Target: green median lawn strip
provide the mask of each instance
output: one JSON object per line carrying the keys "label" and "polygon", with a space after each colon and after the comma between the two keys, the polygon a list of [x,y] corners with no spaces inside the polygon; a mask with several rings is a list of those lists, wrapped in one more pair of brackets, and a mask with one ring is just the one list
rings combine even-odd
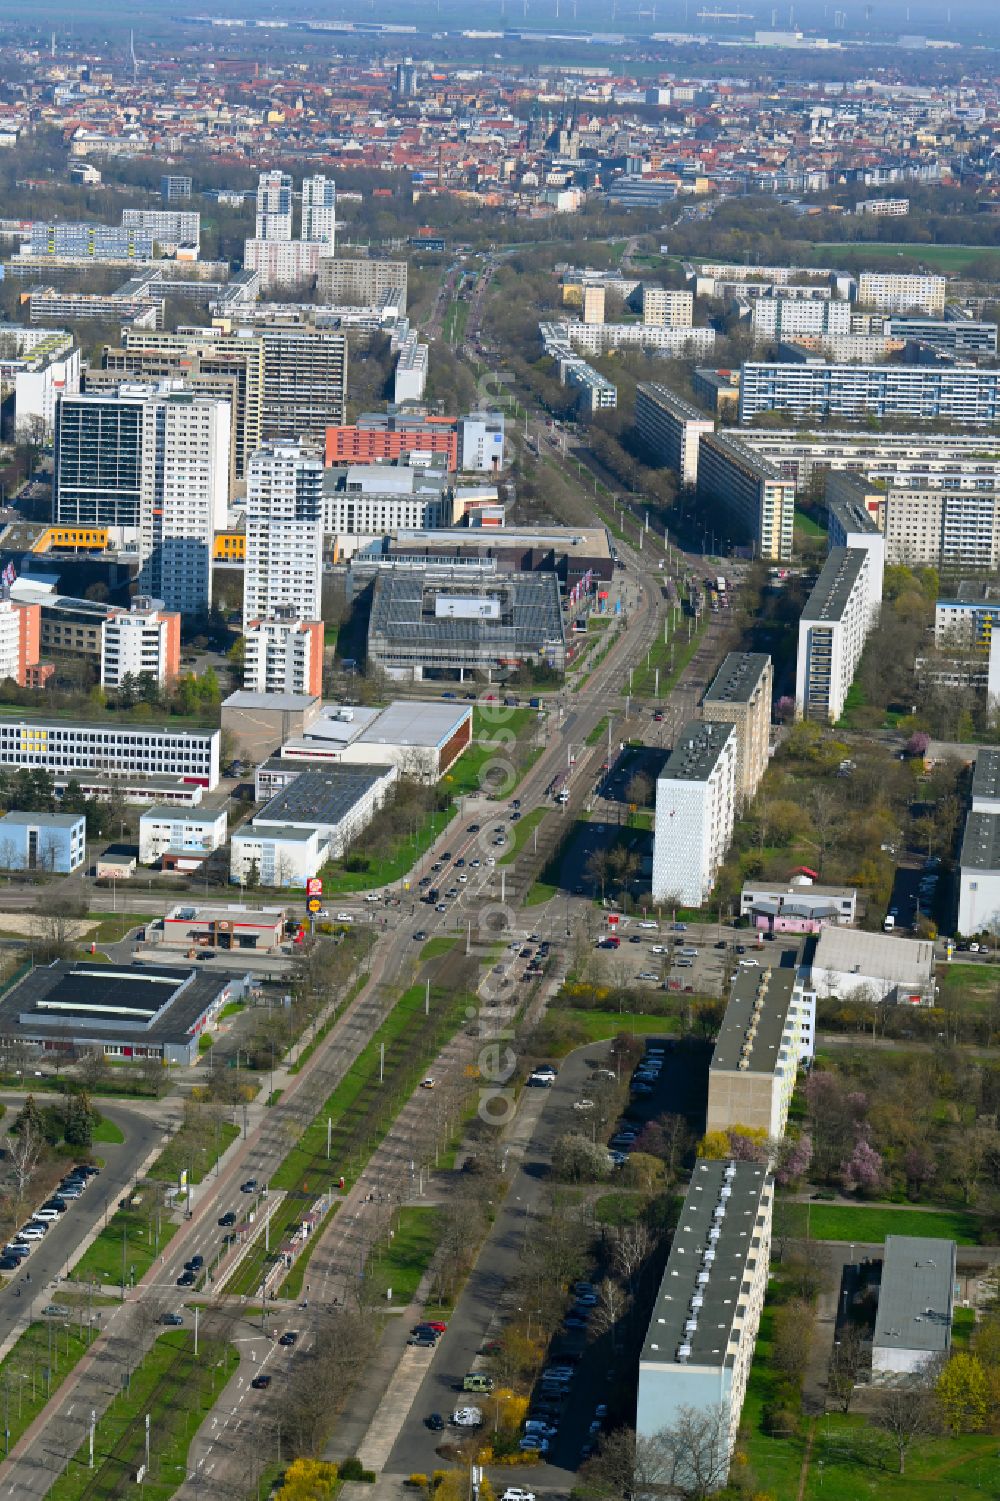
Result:
{"label": "green median lawn strip", "polygon": [[589,746],[593,746],[607,734],[609,721],[609,717],[605,714],[591,732],[587,735],[585,743]]}
{"label": "green median lawn strip", "polygon": [[368,979],[367,972],[358,975],[319,1030],[301,1050],[294,1062],[289,1065],[289,1073],[297,1074],[313,1054],[316,1048],[325,1038],[347,1008],[364,987]]}
{"label": "green median lawn strip", "polygon": [[792,1203],[784,1206],[792,1233],[805,1236],[807,1226],[811,1239],[864,1243],[880,1243],[890,1234],[952,1239],[963,1245],[979,1244],[980,1222],[973,1216],[960,1210],[920,1210],[881,1205],[849,1205]]}
{"label": "green median lawn strip", "polygon": [[508,846],[498,863],[505,865],[513,862],[533,837],[534,832],[552,810],[548,807],[542,806],[530,810],[512,827]]}
{"label": "green median lawn strip", "polygon": [[122,1144],[125,1140],[124,1134],[118,1125],[107,1117],[102,1117],[93,1130],[92,1139],[93,1143],[108,1144]]}
{"label": "green median lawn strip", "polygon": [[403,1305],[411,1301],[437,1247],[442,1227],[442,1213],[434,1207],[413,1206],[401,1208],[398,1213],[392,1240],[373,1254],[369,1262],[368,1282],[377,1296],[385,1303],[390,1288],[392,1305]]}
{"label": "green median lawn strip", "polygon": [[[692,631],[690,641],[675,631],[672,642],[657,641],[650,650],[648,667],[644,664],[633,671],[630,688],[627,676],[623,682],[622,693],[630,693],[637,697],[650,697],[658,691],[661,698],[673,687],[698,648],[702,635],[708,624],[708,613],[704,612],[700,620]],[[657,691],[657,669],[660,673]],[[671,645],[674,649],[671,659]]]}
{"label": "green median lawn strip", "polygon": [[187,1455],[194,1432],[239,1364],[238,1350],[222,1340],[200,1336],[198,1356],[194,1354],[193,1331],[185,1329],[164,1333],[155,1342],[96,1426],[95,1469],[89,1469],[87,1440],[46,1494],[56,1501],[108,1501],[133,1491],[136,1472],[144,1462],[146,1414],[150,1420],[150,1469],[142,1484],[143,1501],[168,1501],[185,1479]]}
{"label": "green median lawn strip", "polygon": [[166,1211],[158,1211],[154,1192],[148,1192],[141,1204],[132,1208],[116,1210],[107,1224],[72,1269],[73,1279],[120,1286],[124,1277],[127,1286],[131,1280],[138,1282],[171,1240],[178,1227]]}
{"label": "green median lawn strip", "polygon": [[43,1319],[28,1326],[0,1365],[0,1388],[4,1393],[6,1420],[9,1430],[9,1445],[13,1446],[66,1378],[89,1346],[91,1336],[70,1320]]}
{"label": "green median lawn strip", "polygon": [[[343,1175],[349,1185],[377,1145],[431,1061],[462,1021],[468,997],[432,986],[430,1015],[424,1014],[425,986],[419,983],[407,989],[273,1175],[269,1186],[286,1191],[286,1197],[271,1216],[270,1243],[276,1248],[327,1184]],[[226,1285],[227,1294],[249,1294],[259,1288],[266,1262],[276,1254],[265,1251],[263,1237],[259,1237]],[[384,1082],[379,1082],[381,1046],[385,1048]],[[327,1154],[327,1129],[332,1147]]]}
{"label": "green median lawn strip", "polygon": [[429,960],[443,955],[450,952],[458,941],[457,936],[436,935],[423,944],[420,950],[419,957],[421,961]]}
{"label": "green median lawn strip", "polygon": [[215,1166],[217,1160],[240,1135],[240,1127],[231,1122],[219,1121],[216,1129],[207,1123],[201,1130],[182,1128],[167,1145],[150,1168],[148,1176],[158,1182],[178,1184],[182,1172],[186,1171],[191,1184],[200,1184]]}

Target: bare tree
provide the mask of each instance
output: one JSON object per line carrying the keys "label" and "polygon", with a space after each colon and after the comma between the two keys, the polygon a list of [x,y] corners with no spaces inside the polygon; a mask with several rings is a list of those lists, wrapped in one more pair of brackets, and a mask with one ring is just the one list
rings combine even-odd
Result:
{"label": "bare tree", "polygon": [[860,1331],[855,1325],[848,1325],[835,1345],[830,1363],[828,1384],[830,1392],[845,1415],[849,1412],[859,1377],[866,1363],[865,1354],[865,1344]]}
{"label": "bare tree", "polygon": [[639,1220],[621,1227],[616,1234],[613,1251],[613,1260],[616,1271],[624,1283],[631,1288],[634,1284],[652,1247],[652,1237],[647,1226]]}
{"label": "bare tree", "polygon": [[704,1501],[727,1482],[731,1450],[729,1416],[723,1404],[703,1408],[679,1407],[674,1423],[648,1438],[639,1436],[636,1441],[635,1490],[654,1489],[687,1501]]}
{"label": "bare tree", "polygon": [[880,1392],[871,1413],[871,1422],[889,1438],[898,1458],[898,1474],[904,1475],[906,1455],[916,1441],[934,1433],[938,1425],[938,1411],[933,1386],[924,1378],[918,1375],[898,1383]]}
{"label": "bare tree", "polygon": [[628,1312],[629,1300],[624,1288],[616,1281],[606,1277],[599,1285],[597,1292],[598,1301],[593,1311],[593,1326],[600,1333],[610,1333],[615,1342],[618,1327]]}
{"label": "bare tree", "polygon": [[25,1124],[21,1129],[9,1136],[9,1158],[15,1180],[15,1205],[18,1214],[37,1167],[44,1145],[43,1137],[29,1124]]}

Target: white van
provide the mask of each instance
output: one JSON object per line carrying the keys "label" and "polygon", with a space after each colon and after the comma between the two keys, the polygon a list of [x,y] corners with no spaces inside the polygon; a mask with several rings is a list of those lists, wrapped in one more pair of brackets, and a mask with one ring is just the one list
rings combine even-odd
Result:
{"label": "white van", "polygon": [[56,1220],[60,1217],[60,1212],[53,1208],[41,1208],[35,1212],[35,1220],[41,1222],[50,1222]]}
{"label": "white van", "polygon": [[35,1240],[39,1240],[43,1238],[47,1232],[47,1226],[40,1223],[32,1223],[23,1228],[19,1233],[18,1239],[25,1242]]}

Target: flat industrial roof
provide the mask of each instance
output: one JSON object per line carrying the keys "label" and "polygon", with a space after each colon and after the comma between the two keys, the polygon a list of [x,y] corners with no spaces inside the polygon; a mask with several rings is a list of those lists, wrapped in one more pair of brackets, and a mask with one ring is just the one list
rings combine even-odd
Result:
{"label": "flat industrial roof", "polygon": [[235,977],[217,967],[207,972],[199,965],[188,970],[147,965],[110,965],[84,961],[57,961],[47,966],[37,966],[0,998],[0,1035],[11,1036],[76,1038],[80,1040],[188,1044],[193,1027]]}
{"label": "flat industrial roof", "polygon": [[822,930],[818,938],[812,963],[814,969],[828,969],[849,974],[856,973],[860,979],[869,973],[895,983],[930,982],[934,969],[934,944],[927,940],[912,940],[889,934],[869,932],[856,929],[827,927]]}
{"label": "flat industrial roof", "polygon": [[730,652],[726,657],[705,694],[705,702],[747,704],[756,691],[771,662],[769,655],[762,653]]}
{"label": "flat industrial roof", "polygon": [[472,714],[472,705],[399,700],[390,704],[366,727],[358,738],[358,744],[386,744],[430,748],[439,748],[448,742]]}
{"label": "flat industrial roof", "polygon": [[840,621],[858,578],[868,559],[867,551],[857,548],[835,547],[830,550],[800,617],[804,621],[823,623],[836,623]]}
{"label": "flat industrial roof", "polygon": [[222,703],[222,709],[263,709],[275,712],[302,712],[318,701],[314,695],[290,693],[259,693],[246,690],[237,690],[230,694]]}
{"label": "flat industrial roof", "polygon": [[265,829],[270,825],[321,827],[336,827],[348,816],[360,799],[392,773],[386,766],[338,765],[318,770],[303,770],[292,782],[275,794],[253,821],[253,828]]}
{"label": "flat industrial roof", "polygon": [[752,971],[740,971],[735,978],[713,1053],[710,1070],[736,1071],[744,1059],[750,1072],[772,1075],[780,1059],[782,1038],[788,1018],[796,983],[796,971],[768,966]]}
{"label": "flat industrial roof", "polygon": [[763,1164],[698,1159],[694,1167],[640,1357],[642,1365],[690,1365],[696,1367],[725,1367],[733,1362],[727,1350],[745,1276],[760,1254],[758,1221],[762,1199],[773,1183]]}
{"label": "flat industrial roof", "polygon": [[660,780],[704,781],[709,777],[729,739],[735,732],[735,726],[728,721],[689,721],[678,732],[673,750],[663,768]]}
{"label": "flat industrial roof", "polygon": [[962,870],[993,871],[1000,870],[1000,813],[970,811],[966,820],[959,863]]}
{"label": "flat industrial roof", "polygon": [[956,1243],[945,1239],[888,1235],[885,1242],[885,1253],[876,1316],[873,1345],[881,1348],[924,1351],[932,1354],[946,1351],[950,1346],[956,1257]]}
{"label": "flat industrial roof", "polygon": [[400,549],[406,544],[422,547],[440,545],[483,549],[491,552],[513,547],[548,548],[568,554],[580,553],[586,556],[610,557],[610,541],[607,529],[603,526],[571,527],[548,526],[534,527],[504,527],[491,528],[395,529],[393,545]]}

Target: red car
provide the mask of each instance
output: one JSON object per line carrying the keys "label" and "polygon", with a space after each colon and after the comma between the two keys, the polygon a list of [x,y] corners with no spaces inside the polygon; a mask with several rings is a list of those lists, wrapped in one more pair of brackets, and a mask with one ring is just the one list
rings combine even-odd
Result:
{"label": "red car", "polygon": [[437,1334],[443,1334],[447,1328],[447,1324],[439,1321],[426,1321],[429,1328],[433,1329]]}

